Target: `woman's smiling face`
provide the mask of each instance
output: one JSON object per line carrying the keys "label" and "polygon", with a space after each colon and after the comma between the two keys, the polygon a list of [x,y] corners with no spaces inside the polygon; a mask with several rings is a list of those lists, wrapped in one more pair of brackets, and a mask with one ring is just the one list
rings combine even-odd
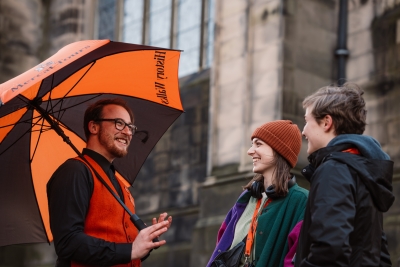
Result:
{"label": "woman's smiling face", "polygon": [[253,138],[251,146],[247,152],[247,153],[253,160],[253,171],[254,173],[263,174],[269,171],[275,167],[274,152],[272,148],[266,143],[260,139],[258,138]]}

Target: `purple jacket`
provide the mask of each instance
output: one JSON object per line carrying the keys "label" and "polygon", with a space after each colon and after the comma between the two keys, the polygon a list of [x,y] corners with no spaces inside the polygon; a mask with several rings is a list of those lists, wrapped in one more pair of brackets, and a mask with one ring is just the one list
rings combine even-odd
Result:
{"label": "purple jacket", "polygon": [[223,251],[225,251],[229,249],[234,237],[235,228],[237,222],[243,213],[248,203],[249,197],[242,199],[242,197],[248,190],[243,191],[238,200],[230,211],[227,215],[218,232],[217,239],[217,244],[215,249],[207,265],[209,267],[214,259],[218,255]]}

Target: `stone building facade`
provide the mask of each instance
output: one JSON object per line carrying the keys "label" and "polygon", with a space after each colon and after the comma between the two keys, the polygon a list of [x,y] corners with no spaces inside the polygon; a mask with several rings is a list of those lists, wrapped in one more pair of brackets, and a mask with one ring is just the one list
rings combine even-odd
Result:
{"label": "stone building facade", "polygon": [[[337,82],[336,58],[335,53],[338,31],[339,0],[218,0],[214,2],[199,0],[203,8],[211,3],[213,7],[212,54],[205,53],[191,72],[180,79],[182,102],[186,111],[165,134],[146,161],[132,189],[136,202],[138,214],[147,222],[165,210],[174,217],[174,221],[170,231],[165,235],[168,245],[154,251],[142,266],[205,266],[215,245],[217,231],[225,215],[235,201],[243,186],[252,176],[250,158],[246,155],[252,131],[263,122],[278,119],[290,119],[299,125],[300,129],[304,126],[302,100],[318,88]],[[347,80],[358,83],[364,90],[368,109],[366,134],[379,140],[383,148],[395,162],[393,185],[396,201],[384,218],[384,227],[387,234],[393,266],[400,266],[400,107],[397,103],[400,99],[400,0],[353,0],[348,2],[348,24],[347,47],[350,53],[347,59],[346,70]],[[40,62],[66,44],[77,40],[98,38],[101,28],[96,27],[101,19],[98,8],[102,1],[88,0],[1,0],[0,5],[0,82],[4,82]],[[17,246],[0,248],[0,265],[21,266],[52,266],[55,257],[52,246],[39,245],[26,247]],[[107,33],[110,39],[123,40],[124,2],[116,1],[115,16]],[[306,145],[304,141],[298,164],[294,170],[300,185],[307,188],[309,184],[301,177],[299,169],[307,164]],[[148,44],[151,39],[145,31],[140,34],[142,43]],[[12,254],[26,256],[17,263],[10,263]],[[172,37],[178,27],[170,16]],[[177,49],[178,39],[170,39],[169,46]],[[207,54],[211,64],[201,63]],[[171,6],[179,6],[180,0],[173,0]],[[149,8],[149,0],[141,8]],[[139,23],[144,30],[150,27]]]}

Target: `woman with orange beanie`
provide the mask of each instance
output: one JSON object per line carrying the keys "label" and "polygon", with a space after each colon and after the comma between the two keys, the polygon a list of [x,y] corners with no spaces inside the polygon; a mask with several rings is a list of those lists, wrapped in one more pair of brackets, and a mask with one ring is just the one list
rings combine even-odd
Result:
{"label": "woman with orange beanie", "polygon": [[218,233],[217,244],[207,267],[228,266],[269,266],[274,267],[287,265],[285,258],[289,251],[288,240],[288,235],[303,218],[308,195],[308,191],[298,186],[294,176],[289,172],[296,164],[302,141],[301,133],[298,127],[289,120],[279,120],[266,123],[256,129],[251,136],[251,146],[247,153],[252,158],[254,177],[244,188],[245,189],[227,215]]}

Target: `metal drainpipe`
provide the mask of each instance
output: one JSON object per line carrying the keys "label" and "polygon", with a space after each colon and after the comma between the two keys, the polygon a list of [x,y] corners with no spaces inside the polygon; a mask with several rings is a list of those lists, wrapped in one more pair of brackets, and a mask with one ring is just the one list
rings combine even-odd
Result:
{"label": "metal drainpipe", "polygon": [[344,85],[346,77],[346,60],[349,55],[349,51],[347,48],[347,31],[348,9],[348,0],[340,0],[339,13],[338,36],[337,48],[335,54],[337,58],[338,70],[338,86]]}

